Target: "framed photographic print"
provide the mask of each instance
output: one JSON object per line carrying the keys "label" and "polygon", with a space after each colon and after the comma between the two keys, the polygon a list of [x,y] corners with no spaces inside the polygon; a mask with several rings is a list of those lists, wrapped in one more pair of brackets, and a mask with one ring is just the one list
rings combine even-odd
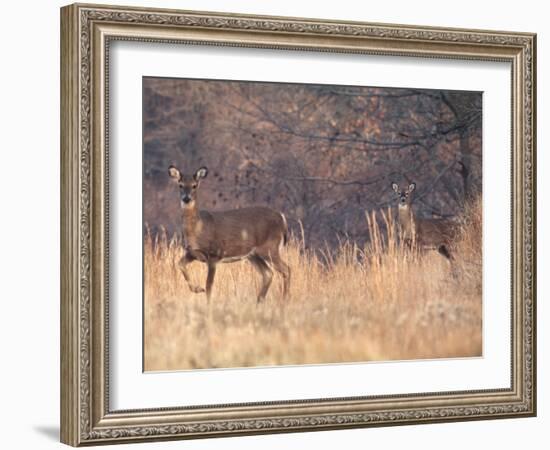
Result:
{"label": "framed photographic print", "polygon": [[536,415],[535,200],[535,134],[536,38],[535,34],[363,23],[75,4],[61,9],[62,318],[61,341],[61,440],[71,445],[99,444],[528,416]]}

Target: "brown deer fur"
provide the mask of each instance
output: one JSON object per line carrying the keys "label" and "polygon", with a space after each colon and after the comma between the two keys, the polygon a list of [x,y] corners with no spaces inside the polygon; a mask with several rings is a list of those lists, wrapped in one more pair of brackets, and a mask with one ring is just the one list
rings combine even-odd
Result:
{"label": "brown deer fur", "polygon": [[193,175],[184,175],[173,166],[169,166],[169,174],[178,184],[180,192],[180,202],[182,213],[184,248],[184,254],[179,263],[182,273],[193,293],[205,292],[205,289],[192,284],[187,270],[187,264],[195,260],[206,263],[208,267],[206,286],[206,295],[210,299],[217,264],[248,259],[262,276],[262,284],[258,296],[258,303],[264,299],[271,284],[274,268],[283,278],[283,296],[287,298],[290,281],[290,269],[280,256],[280,249],[287,240],[288,229],[285,217],[281,213],[265,207],[251,207],[218,212],[198,210],[197,193],[200,181],[206,177],[208,172],[206,168],[201,168]]}
{"label": "brown deer fur", "polygon": [[410,244],[414,241],[418,249],[425,250],[436,250],[451,262],[453,258],[452,253],[452,244],[459,230],[459,224],[453,220],[437,219],[424,219],[416,217],[412,207],[413,193],[416,187],[415,183],[409,184],[405,189],[401,189],[397,183],[392,182],[392,188],[398,197],[398,221],[406,243]]}

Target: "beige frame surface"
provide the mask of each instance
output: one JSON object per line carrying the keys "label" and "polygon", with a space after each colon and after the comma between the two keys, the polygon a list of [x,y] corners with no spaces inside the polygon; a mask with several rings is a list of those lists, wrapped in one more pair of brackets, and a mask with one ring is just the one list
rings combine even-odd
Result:
{"label": "beige frame surface", "polygon": [[[527,416],[536,415],[536,293],[535,128],[536,38],[534,34],[272,17],[76,4],[61,8],[61,441],[74,446],[152,440],[191,438],[299,431]],[[109,43],[114,40],[129,40],[250,47],[479,60],[507,61],[512,67],[512,290],[512,327],[511,384],[510,389],[313,400],[246,404],[150,410],[112,411],[109,407],[108,384],[108,269],[108,196],[108,112],[107,108]]]}

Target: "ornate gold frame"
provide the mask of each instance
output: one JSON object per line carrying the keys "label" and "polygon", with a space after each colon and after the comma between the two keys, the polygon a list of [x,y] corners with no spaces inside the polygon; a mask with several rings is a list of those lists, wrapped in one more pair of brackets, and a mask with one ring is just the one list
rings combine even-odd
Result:
{"label": "ornate gold frame", "polygon": [[[533,416],[536,412],[535,262],[536,258],[535,163],[535,130],[536,38],[534,34],[272,17],[75,4],[61,9],[61,387],[61,441],[72,446],[151,440],[207,437],[480,419]],[[110,411],[108,394],[108,302],[106,297],[108,244],[106,235],[108,139],[106,71],[111,40],[128,40],[208,44],[216,45],[427,57],[508,61],[512,67],[512,247],[512,383],[509,389],[312,400],[153,410]]]}

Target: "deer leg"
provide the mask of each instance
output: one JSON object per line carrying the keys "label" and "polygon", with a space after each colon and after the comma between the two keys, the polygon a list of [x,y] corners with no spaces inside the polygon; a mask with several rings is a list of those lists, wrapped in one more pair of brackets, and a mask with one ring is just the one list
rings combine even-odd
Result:
{"label": "deer leg", "polygon": [[445,257],[447,262],[448,262],[452,277],[455,279],[459,277],[458,276],[456,264],[454,264],[455,260],[453,255],[449,249],[445,244],[438,246],[438,252]]}
{"label": "deer leg", "polygon": [[216,271],[216,263],[210,262],[208,264],[208,270],[206,284],[206,292],[207,300],[210,301],[212,289],[213,284]]}
{"label": "deer leg", "polygon": [[199,293],[204,292],[204,289],[199,286],[192,284],[187,268],[188,264],[196,259],[186,251],[182,257],[179,262],[179,267],[188,285],[190,290],[194,293]]}
{"label": "deer leg", "polygon": [[441,244],[437,249],[439,253],[449,260],[449,262],[452,262],[453,258],[454,259],[448,248],[445,244]]}
{"label": "deer leg", "polygon": [[291,275],[290,267],[285,263],[279,255],[275,256],[277,257],[272,258],[272,263],[274,268],[283,278],[283,299],[288,300],[289,291]]}
{"label": "deer leg", "polygon": [[271,269],[264,259],[258,255],[254,254],[249,257],[249,260],[262,276],[262,286],[258,295],[257,302],[259,303],[264,300],[268,290],[272,281],[273,273]]}

